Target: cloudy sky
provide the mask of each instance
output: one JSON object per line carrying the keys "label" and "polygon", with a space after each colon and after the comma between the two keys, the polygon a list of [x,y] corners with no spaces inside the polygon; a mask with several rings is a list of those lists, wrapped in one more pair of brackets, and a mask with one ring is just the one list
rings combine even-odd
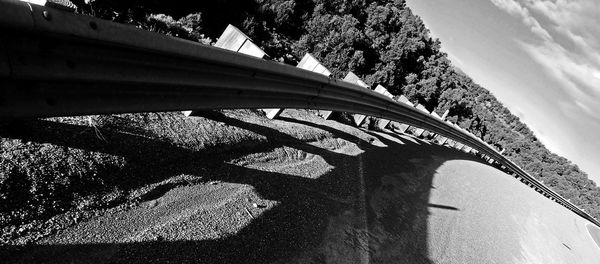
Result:
{"label": "cloudy sky", "polygon": [[464,71],[478,83],[489,90],[506,106],[532,129],[536,135],[550,150],[571,160],[587,173],[589,178],[600,184],[600,1],[594,0],[408,0],[408,6],[425,21],[433,36],[441,39],[443,49],[455,65]]}

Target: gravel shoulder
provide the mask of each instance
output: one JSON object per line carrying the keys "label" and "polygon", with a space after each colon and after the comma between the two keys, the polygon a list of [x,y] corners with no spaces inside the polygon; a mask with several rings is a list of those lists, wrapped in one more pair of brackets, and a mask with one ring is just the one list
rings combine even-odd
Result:
{"label": "gravel shoulder", "polygon": [[[370,131],[316,118],[305,111],[286,111],[281,120],[265,120],[253,112],[219,112],[191,118],[215,124],[216,133],[233,131],[229,136],[241,138],[239,146],[194,148],[184,138],[171,144],[192,156],[182,160],[168,159],[172,172],[128,192],[131,199],[117,205],[91,209],[89,215],[59,228],[24,246],[13,245],[3,246],[7,263],[592,263],[600,257],[600,252],[587,232],[585,220],[538,194],[510,176],[477,160],[474,156],[408,136],[385,131]],[[189,163],[196,164],[196,169],[179,170]],[[169,163],[146,164],[153,169]]]}

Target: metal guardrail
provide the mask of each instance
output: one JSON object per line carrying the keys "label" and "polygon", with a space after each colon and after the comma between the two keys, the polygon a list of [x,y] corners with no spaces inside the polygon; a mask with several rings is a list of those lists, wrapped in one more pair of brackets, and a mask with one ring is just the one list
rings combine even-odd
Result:
{"label": "metal guardrail", "polygon": [[430,115],[360,86],[290,66],[204,45],[138,29],[134,27],[11,0],[0,0],[0,26],[2,33],[0,40],[0,118],[38,117],[198,109],[253,108],[302,108],[340,111],[363,114],[395,121],[425,129],[475,148],[480,153],[495,160],[539,192],[600,227],[600,222],[537,180],[477,137]]}

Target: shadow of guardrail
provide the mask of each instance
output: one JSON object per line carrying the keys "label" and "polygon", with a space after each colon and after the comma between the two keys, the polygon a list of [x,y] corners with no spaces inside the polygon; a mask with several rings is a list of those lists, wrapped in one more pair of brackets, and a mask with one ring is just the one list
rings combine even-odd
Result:
{"label": "shadow of guardrail", "polygon": [[[277,201],[277,205],[254,219],[251,223],[235,233],[216,239],[100,243],[64,244],[35,244],[23,247],[1,246],[2,256],[9,263],[182,263],[283,263],[306,262],[315,263],[352,262],[395,263],[431,263],[427,254],[427,218],[430,207],[460,212],[460,208],[449,205],[430,204],[428,198],[436,168],[449,159],[475,159],[467,154],[436,145],[422,145],[398,138],[392,140],[375,133],[371,134],[388,147],[375,146],[350,134],[325,125],[289,119],[284,120],[327,130],[339,138],[356,143],[363,152],[357,155],[349,155],[338,153],[312,145],[269,127],[243,121],[213,112],[205,117],[263,135],[270,139],[269,144],[243,152],[223,154],[217,157],[179,147],[166,142],[116,131],[102,131],[110,143],[96,144],[89,127],[44,121],[33,121],[26,127],[42,129],[43,132],[17,134],[3,131],[2,136],[124,156],[129,162],[122,175],[109,181],[123,188],[131,188],[154,182],[182,173],[202,175],[211,180],[250,185],[265,199]],[[267,151],[285,146],[320,156],[334,168],[323,175],[308,178],[234,165],[224,162],[252,152]],[[68,134],[76,135],[77,140],[69,140]]]}

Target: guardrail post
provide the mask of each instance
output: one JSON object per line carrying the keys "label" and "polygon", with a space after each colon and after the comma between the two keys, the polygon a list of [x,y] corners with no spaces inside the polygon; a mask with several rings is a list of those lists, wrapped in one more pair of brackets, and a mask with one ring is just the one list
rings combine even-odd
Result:
{"label": "guardrail post", "polygon": [[[459,126],[458,125],[448,121],[446,121],[450,124],[455,128],[460,131],[466,134],[468,134],[468,132],[467,131],[463,129]],[[462,149],[464,148],[462,147],[467,147],[465,146],[467,145],[459,142],[457,142],[458,144],[457,149],[461,150]]]}
{"label": "guardrail post", "polygon": [[441,118],[442,120],[446,120],[447,117],[449,113],[449,109],[447,109],[443,114]]}
{"label": "guardrail post", "polygon": [[439,145],[443,145],[449,140],[446,137],[440,136],[438,134],[439,139],[437,141]]}
{"label": "guardrail post", "polygon": [[463,147],[463,151],[466,153],[469,153],[470,155],[472,148],[466,145]]}
{"label": "guardrail post", "polygon": [[[410,125],[404,124],[399,122],[393,121],[392,124],[393,127],[395,127],[395,131],[402,133],[405,133],[410,127]],[[397,99],[398,102],[402,103],[411,107],[415,107],[414,106],[404,95],[400,95]]]}
{"label": "guardrail post", "polygon": [[[332,73],[326,68],[315,58],[309,53],[306,53],[296,67],[325,75],[328,76]],[[268,118],[273,119],[279,116],[283,110],[279,108],[269,108],[264,110]],[[325,119],[328,119],[332,112],[328,110],[318,110],[318,115]]]}
{"label": "guardrail post", "polygon": [[[309,53],[306,53],[296,67],[299,68],[317,73],[327,76],[331,76],[331,72],[325,67],[315,58]],[[327,110],[318,110],[317,114],[323,118],[328,119],[333,111]],[[273,119],[281,113],[283,109],[271,109],[267,114],[267,116],[272,116]]]}
{"label": "guardrail post", "polygon": [[[384,87],[378,84],[375,89],[375,91],[388,97],[391,99],[393,99],[393,95]],[[377,127],[382,130],[386,128],[390,122],[390,120],[380,118],[380,119],[377,120]]]}
{"label": "guardrail post", "polygon": [[[415,131],[414,135],[417,137],[421,137],[426,131],[424,129],[420,128],[416,128]],[[422,105],[421,104],[417,104],[415,107],[419,110],[425,113],[430,114],[430,112]]]}
{"label": "guardrail post", "polygon": [[248,55],[259,58],[263,58],[266,54],[263,50],[253,43],[251,39],[235,26],[229,24],[225,30],[214,45],[216,47],[233,51]]}
{"label": "guardrail post", "polygon": [[[447,123],[449,126],[454,127],[454,125],[451,121],[447,120],[444,119],[445,123]],[[449,138],[448,142],[451,143],[455,143],[454,140],[450,140]],[[452,147],[455,145],[453,144],[447,144],[451,147]]]}
{"label": "guardrail post", "polygon": [[472,147],[471,154],[476,155],[479,153],[477,149],[473,148]]}
{"label": "guardrail post", "polygon": [[[368,85],[361,80],[357,75],[352,72],[348,72],[348,73],[343,80],[344,81],[354,84],[358,85],[366,89],[370,89],[369,85]],[[360,126],[364,121],[366,119],[366,115],[360,114],[351,114],[352,118],[356,126]],[[329,111],[330,115],[331,111]]]}
{"label": "guardrail post", "polygon": [[[439,144],[439,145],[443,145],[446,141],[447,139],[444,137],[440,135],[434,133],[433,136],[433,140]],[[445,116],[447,116],[448,110],[447,110],[444,115],[444,117],[440,117],[435,111],[432,111],[431,114],[433,117],[442,121],[446,120],[445,119]]]}
{"label": "guardrail post", "polygon": [[[459,150],[465,145],[457,141],[453,140],[448,140],[448,146],[451,148],[455,148]],[[457,128],[457,125],[456,125],[450,121],[449,120],[445,120],[445,121],[448,125],[452,127]]]}
{"label": "guardrail post", "polygon": [[[227,27],[218,39],[214,46],[220,48],[241,53],[262,59],[267,54],[250,40],[251,39],[235,26],[229,24]],[[186,117],[194,114],[194,110],[190,110],[186,111],[182,111]],[[272,119],[274,117],[269,117],[268,109],[263,109],[266,113],[268,117]]]}

